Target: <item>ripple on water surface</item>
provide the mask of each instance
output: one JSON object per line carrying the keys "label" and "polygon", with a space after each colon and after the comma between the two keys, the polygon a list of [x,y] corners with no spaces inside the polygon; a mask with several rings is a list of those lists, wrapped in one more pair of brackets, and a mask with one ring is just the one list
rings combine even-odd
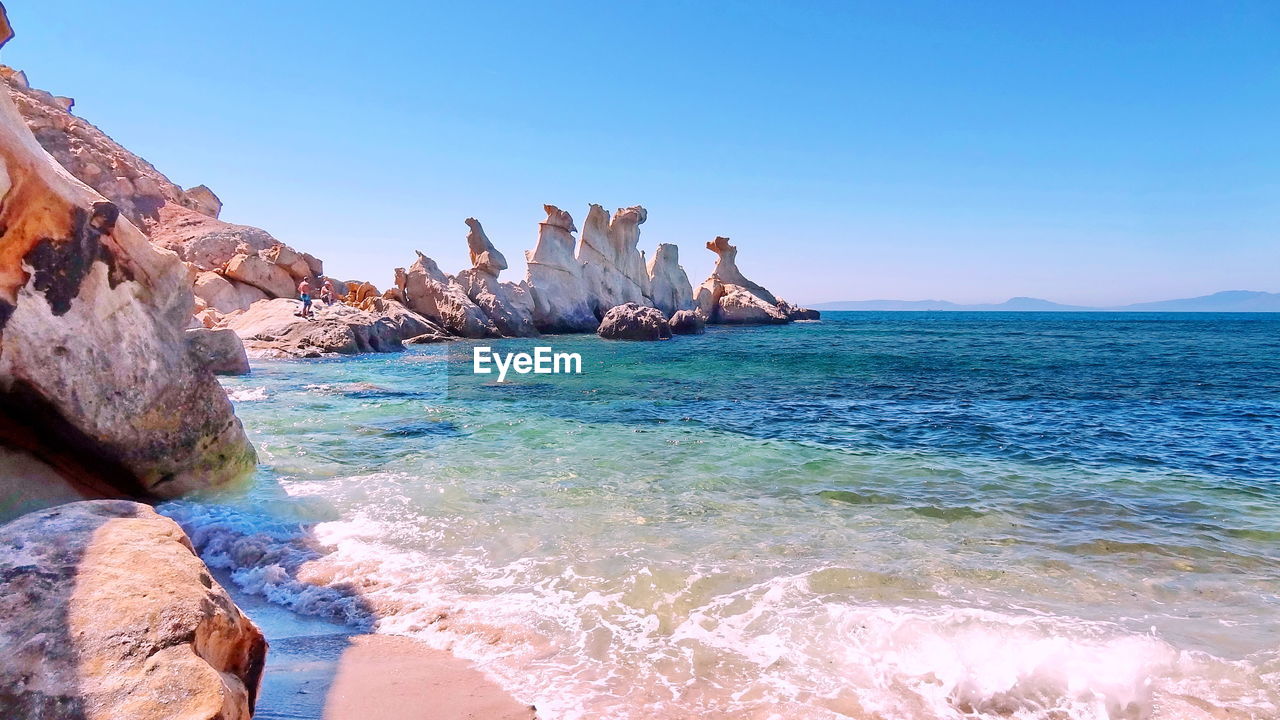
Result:
{"label": "ripple on water surface", "polygon": [[[166,504],[211,564],[229,569],[238,585],[298,611],[417,637],[470,658],[550,717],[897,718],[1130,718],[1275,717],[1280,703],[1280,532],[1275,489],[1280,469],[1280,359],[1274,350],[1280,319],[1274,316],[1045,315],[832,313],[819,324],[725,330],[654,344],[605,342],[592,337],[550,337],[541,342],[583,355],[585,374],[497,384],[467,375],[469,344],[323,362],[257,362],[252,376],[226,383],[263,459],[249,495]],[[494,341],[504,348],[528,347],[530,341]]]}

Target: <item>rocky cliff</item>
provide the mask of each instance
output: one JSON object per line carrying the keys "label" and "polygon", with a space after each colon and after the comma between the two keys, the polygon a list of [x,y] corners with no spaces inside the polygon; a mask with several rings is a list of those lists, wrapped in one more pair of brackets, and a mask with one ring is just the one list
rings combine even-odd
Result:
{"label": "rocky cliff", "polygon": [[679,311],[693,309],[692,287],[685,271],[679,263],[678,246],[668,243],[662,243],[657,246],[653,258],[648,262],[647,273],[650,283],[652,303],[669,318]]}
{"label": "rocky cliff", "polygon": [[652,306],[650,283],[643,255],[638,249],[639,227],[647,218],[647,211],[639,206],[618,209],[611,218],[600,205],[590,205],[580,236],[576,259],[582,267],[589,295],[589,302],[596,316],[603,317],[611,308],[627,303],[634,303],[644,306]]}
{"label": "rocky cliff", "polygon": [[583,268],[574,255],[575,238],[573,234],[577,229],[569,213],[553,205],[543,205],[548,217],[540,225],[535,249],[526,252],[527,273],[526,282],[530,288],[533,300],[533,319],[538,331],[550,333],[594,332],[598,326],[599,320],[594,311],[591,292],[583,275]]}
{"label": "rocky cliff", "polygon": [[115,205],[123,216],[140,229],[149,230],[151,225],[159,221],[158,210],[165,205],[176,205],[216,218],[221,208],[220,200],[207,187],[201,186],[185,190],[173,183],[149,163],[121,146],[92,124],[72,114],[73,100],[31,87],[25,73],[0,65],[0,77],[4,82],[9,96],[38,142],[63,167]]}
{"label": "rocky cliff", "polygon": [[115,204],[69,175],[39,145],[8,97],[0,95],[0,408],[0,440],[39,458],[90,494],[173,496],[195,489],[229,484],[254,467],[255,455],[220,385],[189,351],[185,334],[194,307],[189,270],[175,254],[153,246]]}

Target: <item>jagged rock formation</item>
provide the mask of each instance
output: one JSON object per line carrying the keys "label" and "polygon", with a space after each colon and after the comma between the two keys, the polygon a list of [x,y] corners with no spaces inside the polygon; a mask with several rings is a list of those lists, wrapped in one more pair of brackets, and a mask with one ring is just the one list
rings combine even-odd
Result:
{"label": "jagged rock formation", "polygon": [[426,319],[413,313],[398,303],[375,296],[369,299],[370,311],[340,303],[332,306],[315,305],[315,319],[308,320],[299,316],[300,303],[285,298],[256,303],[246,311],[228,316],[224,323],[242,340],[249,355],[260,358],[283,357],[318,357],[325,354],[352,354],[374,352],[393,352],[403,349],[403,340],[426,334],[443,334],[443,329]]}
{"label": "jagged rock formation", "polygon": [[681,334],[685,335],[700,334],[705,333],[705,320],[699,312],[692,310],[678,310],[671,316],[669,323],[673,334]]}
{"label": "jagged rock formation", "polygon": [[10,97],[38,142],[62,166],[114,204],[131,223],[147,232],[158,219],[158,210],[168,203],[216,217],[222,205],[208,188],[201,186],[185,191],[172,182],[149,163],[121,146],[92,124],[69,113],[74,101],[29,86],[25,73],[0,65],[0,76]]}
{"label": "jagged rock formation", "polygon": [[779,299],[763,287],[747,279],[738,268],[736,262],[737,248],[725,237],[718,237],[713,241],[707,243],[707,248],[717,254],[717,262],[712,274],[695,292],[694,300],[697,310],[708,322],[726,324],[783,324],[796,319],[817,319],[817,311],[799,308]]}
{"label": "jagged rock formation", "polygon": [[687,275],[679,262],[678,247],[673,244],[663,243],[657,246],[653,258],[649,261],[647,272],[650,282],[652,304],[670,318],[678,311],[693,309],[692,287]]}
{"label": "jagged rock formation", "polygon": [[175,496],[191,490],[230,483],[252,470],[256,457],[219,383],[191,357],[184,332],[195,309],[188,270],[176,256],[155,247],[113,204],[72,178],[40,147],[5,93],[0,93],[0,284],[0,438],[62,472],[90,494]]}
{"label": "jagged rock formation", "polygon": [[533,322],[539,331],[546,333],[593,332],[598,326],[599,321],[589,298],[588,285],[583,276],[583,268],[574,255],[575,240],[572,233],[577,231],[570,214],[552,205],[543,205],[548,217],[539,226],[538,240],[534,250],[525,253],[528,268],[526,282],[531,291],[533,302]]}
{"label": "jagged rock formation", "polygon": [[576,259],[582,266],[582,272],[588,288],[589,301],[596,316],[601,317],[613,307],[631,302],[643,305],[652,305],[649,276],[646,269],[643,254],[638,249],[639,227],[647,218],[646,210],[639,206],[618,209],[611,219],[601,206],[593,204],[590,208],[579,239]]}
{"label": "jagged rock formation", "polygon": [[498,280],[499,273],[507,268],[505,257],[492,245],[478,220],[469,217],[466,221],[469,228],[467,240],[473,267],[458,273],[456,279],[467,295],[488,317],[501,335],[508,337],[533,337],[539,334],[533,320],[534,302],[528,285],[523,282],[519,284],[503,283]]}
{"label": "jagged rock formation", "polygon": [[603,318],[597,331],[600,337],[615,340],[628,340],[651,341],[671,339],[672,331],[663,313],[656,308],[635,303],[626,303],[610,309]]}
{"label": "jagged rock formation", "polygon": [[260,630],[239,610],[192,550],[192,545],[177,524],[141,504],[116,499],[67,504],[29,514],[0,527],[0,705],[8,718],[250,720],[264,666],[267,644]]}
{"label": "jagged rock formation", "polygon": [[395,268],[395,284],[409,309],[446,329],[449,333],[466,338],[498,337],[500,333],[494,323],[485,312],[470,299],[465,288],[454,278],[442,272],[434,261],[417,251],[418,259],[407,269]]}
{"label": "jagged rock formation", "polygon": [[165,205],[156,212],[157,221],[150,226],[152,243],[171,250],[198,271],[194,283],[194,293],[206,306],[224,314],[244,309],[257,300],[280,297],[295,298],[297,284],[306,278],[318,292],[319,279],[323,274],[323,263],[312,255],[295,250],[259,228],[228,223],[173,205]]}

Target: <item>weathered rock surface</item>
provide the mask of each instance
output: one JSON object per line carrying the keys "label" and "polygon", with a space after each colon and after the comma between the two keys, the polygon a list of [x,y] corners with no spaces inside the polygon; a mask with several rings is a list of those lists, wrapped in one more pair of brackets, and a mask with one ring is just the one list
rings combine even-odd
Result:
{"label": "weathered rock surface", "polygon": [[0,431],[7,441],[98,493],[174,496],[190,490],[232,483],[253,468],[256,458],[221,386],[189,353],[184,332],[195,308],[188,269],[176,255],[153,246],[116,206],[70,176],[40,147],[5,93],[0,93],[0,288]]}
{"label": "weathered rock surface", "polygon": [[549,217],[540,224],[538,239],[534,250],[526,252],[527,272],[526,283],[530,289],[533,302],[533,323],[539,331],[546,333],[593,332],[598,326],[599,322],[589,298],[588,286],[583,276],[583,268],[574,255],[575,240],[573,234],[576,229],[570,214],[552,205],[543,205]]}
{"label": "weathered rock surface", "polygon": [[196,361],[211,372],[220,375],[242,375],[250,373],[250,369],[245,348],[238,335],[231,328],[194,328],[186,331],[189,348]]}
{"label": "weathered rock surface", "polygon": [[721,286],[716,309],[713,315],[713,322],[725,324],[784,324],[790,321],[789,317],[775,305],[771,305],[747,289],[737,285],[728,284]]}
{"label": "weathered rock surface", "polygon": [[736,265],[737,248],[724,236],[707,243],[707,248],[717,254],[717,262],[712,274],[694,293],[694,303],[699,313],[711,323],[734,324],[782,324],[797,319],[817,319],[818,312],[796,307],[778,298],[766,289],[746,278]]}
{"label": "weathered rock surface", "polygon": [[730,243],[728,237],[717,237],[712,241],[707,243],[706,247],[717,255],[717,260],[712,275],[722,283],[740,287],[771,305],[777,305],[778,299],[766,289],[746,278],[737,266],[736,259],[738,248]]}
{"label": "weathered rock surface", "polygon": [[167,205],[157,211],[157,221],[151,225],[150,237],[155,244],[175,252],[185,261],[194,265],[201,271],[220,271],[236,255],[242,253],[257,253],[278,244],[277,240],[264,230],[249,226],[232,224],[208,217],[182,207]]}
{"label": "weathered rock surface", "polygon": [[147,232],[158,221],[158,210],[166,204],[184,207],[215,217],[222,205],[207,187],[199,186],[188,192],[173,183],[149,163],[121,146],[92,124],[69,113],[72,101],[31,87],[23,73],[1,66],[0,77],[4,82],[7,93],[38,142],[61,166],[114,204],[131,223]]}
{"label": "weathered rock surface", "polygon": [[6,718],[76,718],[84,720],[248,720],[252,714],[268,645],[259,629],[239,610],[192,550],[191,544],[177,524],[141,504],[115,499],[70,503],[28,514],[0,527],[0,708]]}
{"label": "weathered rock surface", "polygon": [[647,218],[647,212],[640,206],[618,209],[611,219],[601,206],[592,204],[581,233],[576,258],[582,266],[583,276],[587,284],[590,304],[597,317],[601,317],[613,307],[630,302],[645,305],[652,305],[649,278],[643,255],[638,249],[639,227]]}
{"label": "weathered rock surface", "polygon": [[296,295],[296,284],[293,278],[285,268],[271,262],[258,253],[252,254],[237,254],[226,264],[225,275],[229,278],[257,288],[270,297],[281,298],[290,298]]}
{"label": "weathered rock surface", "polygon": [[[246,311],[229,316],[225,322],[241,339],[249,355],[253,357],[317,357],[327,353],[348,354],[375,352],[392,352],[403,349],[402,342],[406,337],[431,331],[435,326],[425,319],[415,316],[407,319],[408,309],[399,308],[392,312],[369,312],[344,304],[314,306],[315,318],[310,320],[297,316],[302,306],[298,301],[280,298],[256,303]],[[375,298],[383,303],[392,303],[381,298]]]}
{"label": "weathered rock surface", "polygon": [[184,190],[184,204],[198,213],[215,219],[219,217],[222,206],[222,200],[209,188],[203,184]]}
{"label": "weathered rock surface", "polygon": [[673,244],[663,243],[657,246],[653,258],[649,261],[647,272],[650,282],[652,304],[669,317],[682,310],[689,310],[693,309],[692,287],[687,275],[679,262],[678,247]]}
{"label": "weathered rock surface", "polygon": [[478,220],[468,217],[465,221],[469,229],[467,240],[470,258],[473,268],[496,277],[503,270],[508,269],[508,264],[504,257],[491,243]]}
{"label": "weathered rock surface", "polygon": [[507,337],[533,337],[539,334],[533,320],[534,303],[529,287],[524,283],[516,284],[500,282],[498,278],[500,272],[507,267],[507,261],[488,239],[480,223],[472,217],[465,220],[469,227],[467,238],[473,268],[459,272],[455,279],[473,303],[477,305],[493,323],[499,333]]}
{"label": "weathered rock surface", "polygon": [[701,314],[693,310],[678,310],[671,316],[669,323],[672,333],[685,335],[700,334],[705,333],[705,320]]}
{"label": "weathered rock surface", "polygon": [[627,303],[610,309],[605,315],[597,331],[600,336],[605,339],[650,341],[671,339],[672,331],[663,313],[656,308],[632,303]]}
{"label": "weathered rock surface", "polygon": [[193,290],[197,300],[197,306],[201,303],[221,314],[225,314],[246,309],[254,302],[267,299],[267,295],[258,288],[230,279],[219,273],[213,272],[200,272],[195,279]]}
{"label": "weathered rock surface", "polygon": [[402,268],[396,268],[396,285],[410,310],[440,325],[453,335],[468,338],[496,337],[500,334],[494,323],[484,311],[470,299],[466,290],[457,280],[442,272],[433,260],[418,252],[418,259],[406,270]]}

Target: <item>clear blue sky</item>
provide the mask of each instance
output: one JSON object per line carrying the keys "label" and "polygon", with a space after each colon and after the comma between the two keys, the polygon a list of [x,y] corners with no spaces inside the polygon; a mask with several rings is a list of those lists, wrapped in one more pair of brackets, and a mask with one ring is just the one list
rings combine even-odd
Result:
{"label": "clear blue sky", "polygon": [[27,72],[34,86],[77,98],[76,110],[182,185],[209,184],[225,201],[224,219],[256,225],[324,259],[332,274],[388,283],[392,267],[409,263],[420,248],[451,272],[466,266],[464,217],[477,216],[513,265],[507,279],[523,277],[522,251],[532,247],[543,202],[559,204],[581,221],[588,203],[649,208],[640,246],[674,241],[695,284],[707,275],[714,259],[702,244],[719,233],[734,238],[746,274],[794,301],[884,298],[981,302],[1027,294],[1070,303],[1109,304],[1244,289],[1280,291],[1280,2],[1264,2],[608,3],[243,2],[239,3],[14,1],[7,3],[17,34],[0,59]]}

